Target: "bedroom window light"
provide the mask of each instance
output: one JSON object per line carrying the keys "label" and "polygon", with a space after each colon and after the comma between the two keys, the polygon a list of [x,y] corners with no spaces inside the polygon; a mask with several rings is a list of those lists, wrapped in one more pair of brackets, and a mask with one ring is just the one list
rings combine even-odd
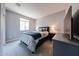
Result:
{"label": "bedroom window light", "polygon": [[24,31],[29,30],[29,20],[22,18],[20,18],[20,31]]}

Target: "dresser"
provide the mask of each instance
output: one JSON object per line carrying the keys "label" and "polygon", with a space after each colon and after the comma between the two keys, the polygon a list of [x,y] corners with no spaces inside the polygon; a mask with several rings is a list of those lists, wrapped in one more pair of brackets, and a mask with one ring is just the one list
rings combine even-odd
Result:
{"label": "dresser", "polygon": [[60,33],[56,34],[52,39],[53,43],[53,55],[56,56],[79,56],[79,41],[73,41],[68,39],[63,35],[65,34],[61,34]]}

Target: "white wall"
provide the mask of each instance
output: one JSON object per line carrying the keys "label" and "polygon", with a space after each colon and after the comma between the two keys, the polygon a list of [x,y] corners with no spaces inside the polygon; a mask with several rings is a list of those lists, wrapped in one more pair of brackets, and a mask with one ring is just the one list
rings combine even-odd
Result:
{"label": "white wall", "polygon": [[[71,22],[72,18],[71,20],[72,14],[72,7],[70,6],[67,13],[66,14],[64,21],[64,32],[68,39],[69,37],[71,39]],[[68,35],[69,33],[69,36]]]}
{"label": "white wall", "polygon": [[1,44],[1,2],[0,4],[0,46]]}
{"label": "white wall", "polygon": [[21,17],[27,19],[31,20],[30,21],[30,30],[33,31],[35,30],[35,19],[29,18],[24,16],[11,11],[7,10],[6,11],[6,41],[8,42],[9,41],[16,40],[16,38],[20,37],[20,32],[21,34],[20,29],[20,22],[19,22]]}
{"label": "white wall", "polygon": [[61,11],[57,13],[46,16],[38,19],[37,22],[37,28],[42,26],[46,26],[55,27],[56,32],[55,30],[55,32],[59,33],[63,33],[64,32],[64,28],[63,25],[64,27],[64,22],[65,10],[64,10],[62,11]]}
{"label": "white wall", "polygon": [[0,22],[1,28],[1,41],[0,41],[3,46],[5,43],[5,38],[6,40],[5,35],[5,12],[6,8],[5,10],[5,4],[3,3],[1,3],[1,24]]}

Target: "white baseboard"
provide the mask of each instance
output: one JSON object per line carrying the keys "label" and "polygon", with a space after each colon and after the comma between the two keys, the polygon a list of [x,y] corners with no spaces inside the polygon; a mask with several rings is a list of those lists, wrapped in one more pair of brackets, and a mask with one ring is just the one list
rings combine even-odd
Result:
{"label": "white baseboard", "polygon": [[19,38],[14,38],[16,39],[9,39],[5,42],[8,43],[19,40]]}

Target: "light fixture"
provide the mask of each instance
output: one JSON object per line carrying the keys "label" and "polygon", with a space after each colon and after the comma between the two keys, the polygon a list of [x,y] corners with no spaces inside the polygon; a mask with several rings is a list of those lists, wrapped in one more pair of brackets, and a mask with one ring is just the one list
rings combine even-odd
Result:
{"label": "light fixture", "polygon": [[20,3],[16,3],[17,6],[21,6],[21,4]]}
{"label": "light fixture", "polygon": [[51,26],[51,32],[53,32],[54,34],[55,30],[55,26]]}

